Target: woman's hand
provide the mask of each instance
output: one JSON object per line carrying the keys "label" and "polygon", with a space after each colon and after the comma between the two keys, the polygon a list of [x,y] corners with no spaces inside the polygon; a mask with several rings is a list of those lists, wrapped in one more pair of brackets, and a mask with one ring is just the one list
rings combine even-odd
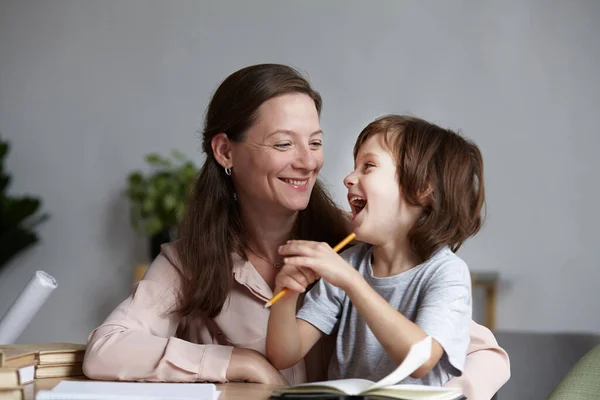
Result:
{"label": "woman's hand", "polygon": [[288,385],[288,383],[279,371],[272,366],[265,356],[255,350],[243,348],[234,348],[231,357],[226,373],[226,377],[228,381],[242,381],[256,383],[279,385]]}
{"label": "woman's hand", "polygon": [[[319,276],[331,284],[345,290],[352,281],[358,275],[356,269],[351,266],[330,247],[327,243],[298,240],[292,240],[280,247],[278,252],[285,257],[284,259],[285,267],[290,271],[295,268],[304,275],[306,275],[306,269],[311,270],[315,276]],[[285,286],[293,290],[297,290],[293,287]]]}

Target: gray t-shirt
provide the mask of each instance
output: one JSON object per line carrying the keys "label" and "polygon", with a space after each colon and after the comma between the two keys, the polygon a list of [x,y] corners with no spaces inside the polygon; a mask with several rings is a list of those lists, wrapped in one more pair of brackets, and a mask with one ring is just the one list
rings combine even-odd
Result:
{"label": "gray t-shirt", "polygon": [[[465,262],[446,247],[439,250],[427,261],[403,273],[385,278],[374,277],[371,264],[372,246],[361,243],[340,254],[350,265],[354,266],[372,287],[397,310],[420,327],[440,344],[444,350],[442,358],[432,370],[420,379],[408,377],[401,382],[434,386],[442,386],[453,376],[460,376],[463,370],[469,339],[469,326],[472,310],[470,273]],[[329,365],[328,379],[360,378],[378,381],[393,371],[397,366],[380,344],[365,321],[353,306],[345,292],[321,279],[307,294],[297,317],[306,321],[328,335],[337,330],[336,347]]]}

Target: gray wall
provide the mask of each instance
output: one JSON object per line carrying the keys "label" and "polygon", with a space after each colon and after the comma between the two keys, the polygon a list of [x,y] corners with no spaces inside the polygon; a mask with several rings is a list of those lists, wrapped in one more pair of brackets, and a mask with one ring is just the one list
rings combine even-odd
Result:
{"label": "gray wall", "polygon": [[0,273],[0,316],[36,269],[44,269],[59,279],[59,287],[19,341],[84,341],[88,333],[128,294],[134,262],[144,261],[146,245],[129,227],[127,202],[122,195],[127,172],[144,166],[144,154],[179,148],[201,162],[197,132],[211,92],[224,77],[240,67],[259,62],[284,62],[306,71],[326,102],[322,119],[326,142],[326,165],[322,173],[339,202],[345,205],[342,179],[352,166],[351,148],[360,129],[377,116],[388,112],[412,113],[461,131],[479,144],[485,157],[489,216],[484,230],[459,252],[474,270],[499,271],[502,278],[498,314],[499,329],[507,330],[600,332],[598,292],[600,288],[598,186],[600,163],[595,156],[600,144],[596,114],[600,108],[599,72],[600,3],[593,1],[372,1],[232,2],[168,1],[11,1],[0,1],[0,131],[14,146],[7,165],[14,175],[13,193],[28,192],[41,195],[52,217],[40,230],[43,243],[19,257]]}

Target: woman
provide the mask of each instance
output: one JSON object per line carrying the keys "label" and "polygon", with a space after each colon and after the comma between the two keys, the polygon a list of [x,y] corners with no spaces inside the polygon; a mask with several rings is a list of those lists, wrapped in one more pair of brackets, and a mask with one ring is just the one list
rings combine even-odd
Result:
{"label": "woman", "polygon": [[[117,307],[104,323],[91,333],[84,363],[84,372],[89,378],[113,380],[182,381],[245,381],[276,384],[297,383],[324,378],[330,347],[324,341],[314,348],[302,362],[287,370],[277,371],[265,358],[265,339],[269,310],[262,307],[271,296],[281,259],[277,252],[279,246],[293,237],[326,242],[333,246],[348,233],[343,212],[337,208],[317,178],[323,163],[323,133],[320,126],[321,97],[297,71],[284,65],[265,64],[247,67],[232,74],[217,89],[207,109],[203,137],[203,149],[207,157],[198,177],[180,231],[180,240],[164,246],[142,281],[138,283],[130,297]],[[509,377],[508,358],[487,329],[472,323],[471,344],[464,374],[448,383],[462,388],[470,399],[490,398]]]}

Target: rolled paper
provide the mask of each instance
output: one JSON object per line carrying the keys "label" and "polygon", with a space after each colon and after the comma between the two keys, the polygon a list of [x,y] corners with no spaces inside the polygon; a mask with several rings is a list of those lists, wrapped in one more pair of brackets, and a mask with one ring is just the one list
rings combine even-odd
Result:
{"label": "rolled paper", "polygon": [[13,344],[22,333],[35,316],[51,294],[57,287],[57,282],[52,276],[43,271],[36,271],[21,293],[16,299],[0,321],[0,344]]}

